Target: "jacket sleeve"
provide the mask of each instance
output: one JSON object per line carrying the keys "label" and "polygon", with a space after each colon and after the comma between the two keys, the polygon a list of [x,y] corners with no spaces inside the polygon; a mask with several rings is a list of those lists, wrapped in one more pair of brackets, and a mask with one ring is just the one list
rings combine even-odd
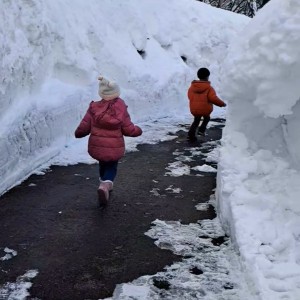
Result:
{"label": "jacket sleeve", "polygon": [[123,123],[122,126],[121,131],[122,129],[122,134],[125,136],[136,137],[141,135],[142,133],[142,129],[138,126],[134,125],[131,120],[131,119],[126,107],[126,109],[125,110]]}
{"label": "jacket sleeve", "polygon": [[220,107],[222,107],[226,106],[225,102],[224,102],[220,99],[218,97],[215,92],[214,88],[211,87],[208,93],[208,102],[209,102]]}
{"label": "jacket sleeve", "polygon": [[193,97],[193,93],[194,93],[192,85],[191,85],[188,90],[187,94],[189,101],[191,101]]}
{"label": "jacket sleeve", "polygon": [[81,138],[86,136],[90,134],[91,130],[91,122],[92,118],[89,109],[88,109],[84,117],[75,131],[75,137],[77,138]]}

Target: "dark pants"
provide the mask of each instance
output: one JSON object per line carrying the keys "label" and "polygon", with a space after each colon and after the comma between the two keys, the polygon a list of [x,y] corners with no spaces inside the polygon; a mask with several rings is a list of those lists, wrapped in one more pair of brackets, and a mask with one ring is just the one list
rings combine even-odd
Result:
{"label": "dark pants", "polygon": [[200,123],[202,117],[203,117],[203,120],[200,127],[199,126],[198,132],[205,133],[207,125],[208,124],[210,120],[210,116],[198,116],[194,116],[194,120],[189,130],[188,135],[191,138],[195,138],[196,132],[197,129]]}
{"label": "dark pants", "polygon": [[107,180],[113,181],[115,179],[117,172],[118,161],[108,161],[110,162],[99,161],[99,168],[100,180],[104,181]]}

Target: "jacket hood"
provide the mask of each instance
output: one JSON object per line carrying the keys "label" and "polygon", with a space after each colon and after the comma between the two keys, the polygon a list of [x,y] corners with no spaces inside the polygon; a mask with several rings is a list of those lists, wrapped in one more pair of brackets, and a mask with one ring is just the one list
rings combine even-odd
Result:
{"label": "jacket hood", "polygon": [[93,118],[96,126],[102,127],[105,128],[113,128],[118,127],[121,121],[122,115],[121,117],[122,112],[118,107],[118,105],[114,105],[121,99],[117,98],[116,99],[109,101],[103,100],[96,102],[92,102],[90,105],[90,111],[91,115]]}
{"label": "jacket hood", "polygon": [[211,81],[206,81],[194,80],[193,82],[192,80],[191,86],[194,92],[202,93],[206,91],[211,87],[210,82]]}
{"label": "jacket hood", "polygon": [[92,102],[90,105],[90,109],[91,115],[95,117],[95,116],[100,115],[107,111],[111,109],[112,104],[113,104],[117,101],[111,101],[113,100],[108,101],[103,99],[100,101]]}

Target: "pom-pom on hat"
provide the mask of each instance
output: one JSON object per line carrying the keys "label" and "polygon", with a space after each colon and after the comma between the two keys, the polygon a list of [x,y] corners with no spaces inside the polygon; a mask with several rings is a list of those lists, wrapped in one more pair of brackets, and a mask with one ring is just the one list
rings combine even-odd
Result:
{"label": "pom-pom on hat", "polygon": [[120,89],[118,85],[115,82],[111,81],[110,81],[102,76],[100,76],[99,78],[98,76],[99,84],[99,90],[98,92],[101,98],[105,100],[112,100],[119,97],[120,95]]}

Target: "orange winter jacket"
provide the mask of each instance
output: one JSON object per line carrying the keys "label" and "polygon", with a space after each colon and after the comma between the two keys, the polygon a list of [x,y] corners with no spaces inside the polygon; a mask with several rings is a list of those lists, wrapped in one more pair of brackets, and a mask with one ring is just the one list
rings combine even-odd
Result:
{"label": "orange winter jacket", "polygon": [[188,91],[188,95],[190,108],[192,115],[197,116],[209,116],[213,110],[213,104],[222,107],[227,105],[223,101],[218,98],[214,89],[211,85],[209,81],[205,81],[193,80]]}

